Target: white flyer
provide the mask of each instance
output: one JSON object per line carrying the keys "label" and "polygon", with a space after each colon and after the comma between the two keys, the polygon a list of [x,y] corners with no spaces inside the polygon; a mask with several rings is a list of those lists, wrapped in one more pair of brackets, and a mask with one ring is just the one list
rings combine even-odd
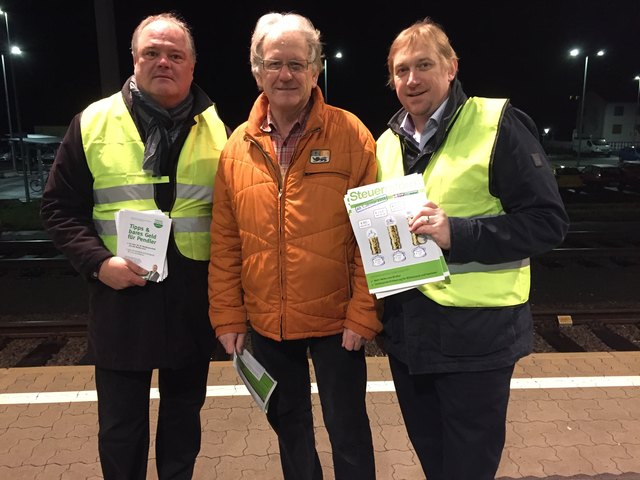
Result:
{"label": "white flyer", "polygon": [[171,227],[171,219],[160,210],[142,211],[136,211],[123,209],[116,213],[117,255],[132,261],[150,272],[145,278],[150,281],[159,282],[165,279],[168,274],[168,268],[166,260],[166,255]]}
{"label": "white flyer", "polygon": [[270,398],[278,383],[273,378],[255,358],[248,350],[244,349],[242,353],[238,355],[234,350],[233,359],[233,364],[239,376],[258,405],[262,411],[267,412]]}
{"label": "white flyer", "polygon": [[345,196],[345,203],[353,230],[360,250],[369,290],[379,298],[400,292],[423,284],[445,280],[450,275],[442,251],[430,236],[410,232],[408,223],[413,216],[427,201],[422,175],[412,174],[403,177],[348,190]]}

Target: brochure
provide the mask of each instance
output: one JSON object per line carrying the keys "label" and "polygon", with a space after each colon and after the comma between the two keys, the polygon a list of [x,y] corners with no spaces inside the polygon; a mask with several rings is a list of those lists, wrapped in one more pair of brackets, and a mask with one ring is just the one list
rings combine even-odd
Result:
{"label": "brochure", "polygon": [[406,290],[422,284],[444,280],[450,275],[442,251],[430,236],[410,232],[408,222],[413,216],[427,201],[422,175],[412,174],[407,176],[348,190],[345,196],[345,203],[362,258],[369,291],[380,298]]}
{"label": "brochure", "polygon": [[244,349],[240,355],[234,352],[233,359],[233,364],[239,376],[258,405],[264,412],[267,412],[270,398],[277,384],[277,383],[258,361],[253,356],[248,350]]}
{"label": "brochure", "polygon": [[157,210],[145,211],[136,211],[123,209],[116,213],[117,249],[117,255],[132,261],[149,271],[145,278],[149,281],[160,282],[168,276],[168,268],[166,260],[166,255],[171,226],[171,218],[167,216],[161,211]]}

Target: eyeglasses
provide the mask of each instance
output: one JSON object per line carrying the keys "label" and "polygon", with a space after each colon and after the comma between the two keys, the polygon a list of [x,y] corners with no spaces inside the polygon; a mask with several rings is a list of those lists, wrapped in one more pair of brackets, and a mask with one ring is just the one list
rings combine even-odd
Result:
{"label": "eyeglasses", "polygon": [[292,61],[285,62],[278,60],[262,60],[262,65],[265,70],[271,72],[279,72],[286,65],[288,69],[291,73],[299,73],[307,70],[310,63],[309,61],[292,60]]}

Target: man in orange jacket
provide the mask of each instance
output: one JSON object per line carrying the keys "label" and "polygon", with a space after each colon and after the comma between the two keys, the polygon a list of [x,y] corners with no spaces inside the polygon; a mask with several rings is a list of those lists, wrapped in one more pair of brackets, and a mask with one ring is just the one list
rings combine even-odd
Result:
{"label": "man in orange jacket", "polygon": [[363,345],[381,330],[343,200],[346,190],[376,181],[375,143],[370,132],[353,114],[325,104],[317,80],[322,68],[321,36],[308,19],[299,15],[270,13],[259,19],[252,38],[250,58],[254,77],[263,93],[258,97],[247,122],[235,129],[222,154],[214,189],[211,260],[209,272],[210,318],[217,336],[229,354],[243,350],[248,320],[252,328],[251,344],[255,357],[279,383],[270,401],[267,418],[278,436],[284,479],[322,479],[322,472],[315,446],[310,392],[309,353],[313,361],[325,422],[333,450],[336,479],[375,479],[375,468],[370,427],[365,407],[366,373]]}

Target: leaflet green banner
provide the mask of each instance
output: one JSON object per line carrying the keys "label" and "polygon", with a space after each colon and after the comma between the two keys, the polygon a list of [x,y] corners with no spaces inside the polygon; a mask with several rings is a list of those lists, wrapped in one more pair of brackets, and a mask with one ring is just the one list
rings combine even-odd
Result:
{"label": "leaflet green banner", "polygon": [[434,260],[423,262],[411,265],[404,265],[400,267],[385,270],[366,274],[367,283],[370,290],[378,289],[389,286],[396,286],[399,284],[411,282],[420,279],[425,279],[427,284],[429,278],[443,277],[442,261],[438,258]]}

